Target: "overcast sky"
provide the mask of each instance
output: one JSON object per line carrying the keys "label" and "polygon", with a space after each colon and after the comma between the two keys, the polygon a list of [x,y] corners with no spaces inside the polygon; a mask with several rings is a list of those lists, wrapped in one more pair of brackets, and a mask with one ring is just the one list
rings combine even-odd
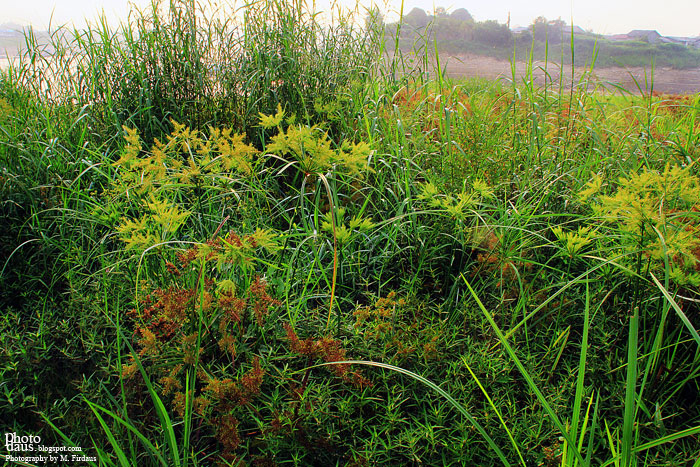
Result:
{"label": "overcast sky", "polygon": [[[539,15],[552,19],[560,18],[569,23],[572,17],[574,24],[601,34],[625,33],[633,29],[657,29],[662,35],[683,36],[700,36],[700,0],[527,0],[404,0],[404,12],[408,13],[415,6],[430,12],[440,5],[451,11],[458,8],[465,8],[479,21],[490,19],[505,23],[510,12],[511,26],[527,26]],[[125,18],[128,11],[128,0],[0,0],[0,23],[13,22],[24,24],[33,24],[36,28],[45,29],[53,11],[53,24],[61,24],[72,21],[79,26],[85,18],[94,19],[102,9],[109,18]],[[395,12],[400,8],[401,0],[389,0],[378,3],[383,11]],[[142,6],[150,4],[150,0],[131,0],[135,4]],[[355,5],[355,0],[335,0],[347,6]],[[325,8],[331,0],[316,0],[317,4]],[[369,5],[371,0],[360,0],[365,5]]]}

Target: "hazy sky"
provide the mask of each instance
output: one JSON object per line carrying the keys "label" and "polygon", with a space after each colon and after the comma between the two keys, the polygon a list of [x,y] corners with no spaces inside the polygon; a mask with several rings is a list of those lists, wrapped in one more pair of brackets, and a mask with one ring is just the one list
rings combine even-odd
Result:
{"label": "hazy sky", "polygon": [[[539,0],[404,0],[404,12],[408,13],[415,6],[431,12],[436,6],[442,6],[451,11],[458,8],[465,8],[479,21],[490,19],[505,23],[510,12],[511,26],[527,26],[536,17],[541,15],[553,20],[560,17],[568,23],[573,16],[574,23],[586,29],[605,34],[624,33],[634,29],[655,29],[664,35],[689,36],[700,36],[700,0]],[[94,19],[102,8],[109,18],[126,17],[129,0],[0,0],[0,23],[13,22],[32,24],[38,28],[46,28],[52,12],[54,25],[73,21],[78,25],[86,18]],[[397,11],[402,0],[388,0],[387,3],[377,2],[383,11]],[[335,0],[347,6],[354,5],[356,0]],[[150,4],[150,0],[131,0],[141,6]],[[325,7],[332,0],[316,0],[319,6]],[[371,0],[360,0],[365,5],[370,4]]]}

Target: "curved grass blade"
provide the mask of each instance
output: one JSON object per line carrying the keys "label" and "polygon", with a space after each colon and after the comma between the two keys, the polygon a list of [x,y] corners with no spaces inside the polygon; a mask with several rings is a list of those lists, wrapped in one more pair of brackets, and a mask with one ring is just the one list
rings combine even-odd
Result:
{"label": "curved grass blade", "polygon": [[128,467],[131,465],[126,456],[123,450],[122,450],[109,427],[93,405],[88,402],[88,404],[92,410],[101,426],[114,450],[119,462],[122,467]]}
{"label": "curved grass blade", "polygon": [[[659,439],[642,444],[632,449],[632,453],[639,453],[649,449],[653,448],[662,444],[670,442],[689,436],[695,435],[700,433],[700,425],[695,427],[686,429],[675,433],[670,434]],[[700,464],[696,463],[695,466],[700,465]],[[698,461],[700,463],[700,457]]]}
{"label": "curved grass blade", "polygon": [[654,282],[665,297],[671,305],[694,339],[700,347],[700,336],[695,328],[665,287],[664,287],[651,271],[649,272]]}
{"label": "curved grass blade", "polygon": [[[132,354],[147,387],[153,401],[155,408],[163,429],[166,441],[170,450],[173,462],[175,467],[180,467],[180,459],[178,446],[176,441],[172,422],[163,403],[152,384],[139,358],[137,353],[133,348],[130,342],[122,335],[122,339],[129,349]],[[121,335],[121,329],[117,330]]]}
{"label": "curved grass blade", "polygon": [[494,411],[498,417],[501,424],[504,428],[517,454],[520,461],[523,466],[528,466],[524,459],[517,444],[505,422],[500,412],[493,402],[488,393],[475,374],[467,363],[466,358],[462,357],[463,362],[470,374],[479,387],[482,392],[486,398],[489,404]]}
{"label": "curved grass blade", "polygon": [[157,448],[140,432],[130,423],[124,420],[113,412],[99,405],[86,400],[86,402],[95,413],[97,409],[112,417],[117,422],[133,433],[136,437],[140,439],[144,446],[157,458],[161,465],[167,467],[168,464],[163,457],[158,448]]}
{"label": "curved grass blade", "polygon": [[330,322],[332,314],[334,302],[337,277],[338,263],[338,249],[337,242],[336,223],[334,214],[335,210],[332,197],[332,191],[327,179],[324,174],[319,173],[318,175],[325,186],[327,192],[331,215],[331,220],[333,239],[334,254],[333,259],[333,271],[331,291],[330,302],[326,329],[330,328]]}
{"label": "curved grass blade", "polygon": [[[42,413],[41,416],[45,422],[49,424],[54,431],[65,441],[68,446],[75,447],[79,447],[54,424]],[[91,461],[87,461],[89,465],[97,467],[96,463]],[[82,450],[78,452],[83,453]]]}
{"label": "curved grass blade", "polygon": [[638,307],[634,307],[632,316],[630,318],[628,344],[628,357],[625,394],[625,403],[623,419],[623,427],[621,452],[622,466],[627,467],[634,465],[635,461],[632,451],[633,439],[637,409],[636,400],[637,375],[638,349],[639,311]]}
{"label": "curved grass blade", "polygon": [[442,396],[472,424],[479,432],[494,451],[505,466],[510,466],[510,464],[502,451],[484,429],[468,411],[466,408],[445,391],[436,384],[424,377],[420,375],[400,367],[395,366],[379,362],[365,361],[349,360],[347,361],[328,362],[309,367],[309,369],[319,367],[332,365],[345,364],[361,365],[372,366],[389,370],[406,375],[422,383]]}
{"label": "curved grass blade", "polygon": [[[565,427],[531,377],[509,343],[506,337],[478,297],[465,277],[462,274],[462,278],[474,299],[484,315],[496,333],[501,343],[513,361],[542,406],[567,442],[568,446],[575,446],[577,445],[570,435]],[[580,465],[586,465],[581,453],[574,449],[573,452]]]}

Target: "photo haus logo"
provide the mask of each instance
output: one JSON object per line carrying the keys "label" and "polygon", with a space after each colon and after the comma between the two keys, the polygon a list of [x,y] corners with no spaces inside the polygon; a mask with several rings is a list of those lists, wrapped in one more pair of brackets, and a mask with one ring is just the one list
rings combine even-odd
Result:
{"label": "photo haus logo", "polygon": [[32,435],[20,435],[14,433],[5,433],[4,443],[7,454],[0,456],[1,460],[3,456],[5,461],[22,465],[55,464],[96,462],[98,457],[84,455],[81,448],[77,446],[47,446],[43,444],[40,436]]}

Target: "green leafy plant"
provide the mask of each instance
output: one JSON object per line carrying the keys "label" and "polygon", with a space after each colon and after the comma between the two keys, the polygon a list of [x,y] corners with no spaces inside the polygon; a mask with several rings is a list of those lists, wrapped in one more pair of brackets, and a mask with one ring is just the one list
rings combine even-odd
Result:
{"label": "green leafy plant", "polygon": [[617,186],[610,194],[605,195],[600,177],[595,177],[580,194],[581,199],[590,203],[597,220],[616,229],[613,237],[617,244],[612,248],[635,251],[639,249],[652,271],[658,274],[665,269],[665,258],[669,258],[669,273],[672,281],[681,286],[700,287],[700,275],[698,271],[700,263],[700,222],[698,200],[700,196],[700,179],[692,173],[692,169],[667,164],[662,171],[646,169],[619,179]]}
{"label": "green leafy plant", "polygon": [[[279,106],[275,115],[260,114],[260,126],[268,130],[276,126],[277,134],[271,137],[270,144],[265,147],[266,153],[285,163],[278,173],[282,174],[292,166],[304,177],[301,184],[302,192],[310,178],[316,177],[321,180],[326,190],[329,209],[328,222],[330,229],[324,225],[324,229],[331,231],[333,236],[333,269],[327,325],[329,328],[334,304],[338,265],[338,242],[348,241],[350,234],[344,226],[338,226],[340,213],[336,210],[335,195],[327,178],[345,173],[350,177],[359,176],[370,170],[368,161],[371,151],[367,142],[354,143],[344,140],[337,148],[333,148],[327,132],[322,131],[319,127],[289,124],[285,130],[281,127],[286,112]],[[368,227],[366,222],[359,221],[358,226]]]}

